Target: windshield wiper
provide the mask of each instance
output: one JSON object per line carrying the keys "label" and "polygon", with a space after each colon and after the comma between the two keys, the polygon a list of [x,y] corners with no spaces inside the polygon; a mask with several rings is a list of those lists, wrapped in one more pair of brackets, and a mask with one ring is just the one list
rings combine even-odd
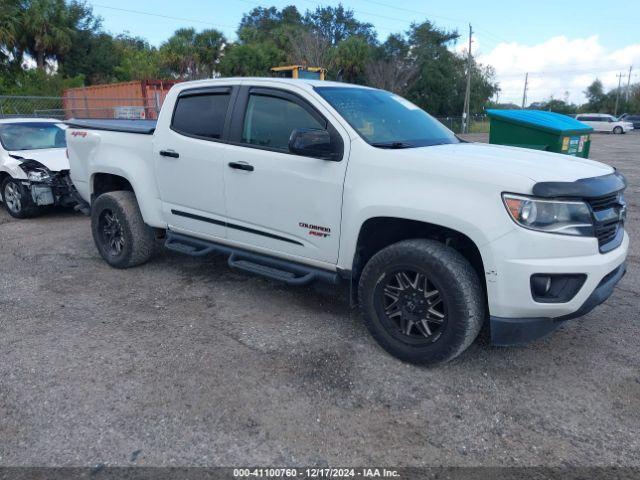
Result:
{"label": "windshield wiper", "polygon": [[416,146],[410,143],[397,141],[393,141],[391,142],[380,142],[372,143],[371,145],[375,147],[381,148],[392,149],[397,149],[412,148]]}

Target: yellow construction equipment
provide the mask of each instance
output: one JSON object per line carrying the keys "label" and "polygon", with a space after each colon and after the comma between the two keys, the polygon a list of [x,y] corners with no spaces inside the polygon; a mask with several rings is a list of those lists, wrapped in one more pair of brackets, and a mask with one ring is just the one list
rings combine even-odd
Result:
{"label": "yellow construction equipment", "polygon": [[281,78],[306,79],[312,79],[325,80],[327,69],[320,67],[308,67],[304,65],[289,65],[287,66],[272,67],[270,70],[276,74],[274,75]]}

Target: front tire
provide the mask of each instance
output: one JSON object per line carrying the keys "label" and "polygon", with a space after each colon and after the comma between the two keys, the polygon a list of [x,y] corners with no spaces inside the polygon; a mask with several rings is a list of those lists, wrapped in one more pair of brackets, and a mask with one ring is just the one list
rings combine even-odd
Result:
{"label": "front tire", "polygon": [[383,249],[371,258],[364,269],[359,282],[359,299],[366,326],[372,335],[385,350],[401,360],[416,364],[431,365],[451,360],[464,351],[476,339],[484,320],[484,297],[478,276],[469,262],[457,251],[435,240],[415,239],[399,242]]}
{"label": "front tire", "polygon": [[2,196],[2,200],[6,210],[13,218],[22,219],[30,217],[34,215],[38,212],[38,208],[33,206],[27,189],[22,185],[20,181],[8,176],[1,184],[0,189]]}
{"label": "front tire", "polygon": [[152,256],[155,249],[155,235],[153,229],[145,224],[143,219],[134,193],[129,191],[115,191],[100,195],[94,202],[91,209],[92,234],[97,248],[104,260],[113,267],[123,269],[146,263]]}
{"label": "front tire", "polygon": [[620,134],[624,133],[623,128],[619,126],[617,126],[613,129],[613,133],[616,134]]}

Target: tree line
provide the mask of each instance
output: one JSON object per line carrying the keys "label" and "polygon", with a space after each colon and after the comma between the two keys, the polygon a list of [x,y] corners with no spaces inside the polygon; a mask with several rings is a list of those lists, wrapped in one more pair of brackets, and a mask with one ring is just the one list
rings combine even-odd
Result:
{"label": "tree line", "polygon": [[619,89],[615,88],[605,91],[604,85],[599,79],[595,79],[586,89],[584,92],[587,101],[580,105],[560,99],[551,98],[547,100],[533,103],[528,108],[553,111],[559,113],[569,114],[584,113],[608,113],[613,114],[616,110],[617,103],[617,113],[636,113],[640,112],[640,83],[630,84],[628,95],[626,85]]}
{"label": "tree line", "polygon": [[[303,64],[328,68],[328,78],[384,88],[404,95],[436,115],[460,115],[463,105],[466,71],[465,58],[450,48],[461,38],[457,32],[441,29],[429,21],[412,24],[407,31],[391,35],[380,41],[372,24],[355,19],[354,12],[340,5],[336,7],[321,7],[303,12],[293,5],[279,9],[275,7],[257,7],[243,15],[237,30],[237,40],[231,41],[218,29],[179,28],[157,48],[141,37],[125,33],[115,35],[105,31],[100,18],[82,0],[2,0],[0,11],[0,90],[5,94],[59,95],[67,87],[153,78],[166,78],[186,80],[224,76],[267,76],[274,65]],[[498,89],[492,69],[472,62],[471,111],[480,111]]]}
{"label": "tree line", "polygon": [[[19,95],[60,95],[64,88],[124,81],[160,78],[187,80],[224,76],[267,76],[274,65],[303,64],[328,68],[328,78],[387,89],[402,95],[437,116],[461,116],[466,78],[466,53],[456,53],[452,47],[461,39],[458,31],[439,28],[429,20],[411,24],[407,31],[391,34],[381,41],[372,24],[356,19],[353,11],[340,5],[321,7],[303,12],[293,5],[279,9],[275,7],[257,7],[244,14],[237,29],[237,40],[231,41],[218,29],[179,28],[157,48],[143,38],[129,33],[112,34],[104,30],[101,19],[83,0],[0,0],[0,93]],[[529,107],[568,113],[583,111],[614,112],[615,90],[605,93],[601,81],[597,80],[585,92],[588,102],[580,106],[556,99],[533,103]],[[496,106],[489,101],[499,90],[493,69],[471,60],[471,113],[481,113],[487,106]],[[629,102],[621,101],[618,111],[640,111],[640,85],[633,85]]]}

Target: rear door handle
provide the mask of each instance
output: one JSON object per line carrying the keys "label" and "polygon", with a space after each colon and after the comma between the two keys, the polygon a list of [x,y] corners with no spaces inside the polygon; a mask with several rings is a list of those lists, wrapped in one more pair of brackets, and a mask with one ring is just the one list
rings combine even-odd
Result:
{"label": "rear door handle", "polygon": [[230,162],[228,165],[230,168],[248,171],[254,171],[254,167],[251,165],[247,163],[241,162]]}
{"label": "rear door handle", "polygon": [[159,153],[161,156],[175,158],[179,158],[179,153],[178,153],[173,150],[160,150]]}

